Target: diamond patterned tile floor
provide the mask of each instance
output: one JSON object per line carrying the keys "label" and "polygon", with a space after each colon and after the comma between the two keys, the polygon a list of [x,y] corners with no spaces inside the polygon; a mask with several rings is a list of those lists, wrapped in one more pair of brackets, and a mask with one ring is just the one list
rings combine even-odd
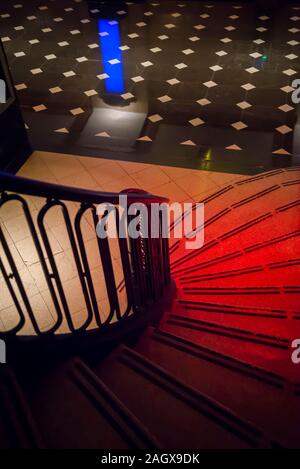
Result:
{"label": "diamond patterned tile floor", "polygon": [[[99,5],[81,0],[45,0],[42,6],[38,0],[20,3],[18,8],[9,0],[2,0],[0,10],[0,36],[8,58],[17,93],[33,148],[37,150],[44,150],[178,166],[196,169],[252,174],[275,167],[297,164],[297,146],[294,130],[297,119],[297,106],[293,106],[294,80],[299,78],[299,20],[297,4],[279,2],[280,6],[270,11],[257,10],[252,2],[244,3],[187,1],[128,2],[121,5],[106,1]],[[190,125],[196,117],[204,124]],[[288,133],[277,129],[291,129]],[[193,141],[193,145],[181,144]]]}

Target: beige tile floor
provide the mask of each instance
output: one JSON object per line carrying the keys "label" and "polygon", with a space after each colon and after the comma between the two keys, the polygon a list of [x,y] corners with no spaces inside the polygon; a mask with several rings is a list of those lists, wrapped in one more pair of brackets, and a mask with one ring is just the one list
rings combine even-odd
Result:
{"label": "beige tile floor", "polygon": [[[180,168],[147,164],[42,152],[37,151],[33,153],[17,174],[22,176],[49,182],[103,191],[118,192],[127,188],[140,188],[156,194],[169,197],[171,202],[199,201],[204,196],[214,192],[227,183],[245,177],[241,175],[184,169]],[[55,323],[56,315],[38,257],[21,207],[19,203],[11,202],[0,209],[0,222],[20,273],[33,310],[42,330],[47,330]],[[86,309],[69,240],[67,235],[62,216],[58,209],[54,208],[48,212],[45,222],[51,245],[63,284],[75,327],[79,327],[86,319]],[[97,242],[90,214],[84,217],[82,228],[86,248],[94,282],[98,304],[103,318],[108,315],[108,305],[100,258],[97,254]],[[0,279],[0,330],[8,330],[17,324],[18,316],[6,285],[1,274]],[[123,276],[117,242],[110,241],[117,285],[122,281]],[[34,220],[44,200],[36,197],[26,197]],[[73,219],[78,207],[75,203],[67,202],[69,213]],[[121,308],[126,309],[126,294],[123,289],[119,294]],[[20,333],[26,334],[32,333],[32,327],[28,321]],[[64,322],[58,332],[68,332],[67,326]],[[0,253],[7,265],[1,246]]]}

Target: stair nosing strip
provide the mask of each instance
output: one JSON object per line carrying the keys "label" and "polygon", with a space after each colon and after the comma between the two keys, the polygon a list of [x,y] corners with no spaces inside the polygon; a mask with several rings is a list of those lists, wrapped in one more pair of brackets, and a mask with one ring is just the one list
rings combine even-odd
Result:
{"label": "stair nosing strip", "polygon": [[[72,378],[78,380],[81,385],[88,394],[95,393],[92,397],[102,409],[106,410],[112,419],[116,424],[119,430],[117,430],[121,437],[126,441],[133,447],[145,448],[158,448],[161,446],[138,419],[94,372],[93,370],[88,368],[84,363],[77,359],[68,366],[67,371],[72,374]],[[128,434],[128,429],[131,433],[131,435]]]}
{"label": "stair nosing strip", "polygon": [[244,441],[255,447],[259,444],[263,437],[263,433],[261,429],[237,415],[218,402],[210,398],[191,386],[186,385],[163,368],[154,363],[135,351],[124,346],[122,349],[123,353],[119,356],[119,360],[123,363],[139,372],[141,372],[149,378],[149,372],[152,380],[157,381],[168,391],[172,393],[175,397],[181,400],[191,407],[212,420],[220,426],[228,431],[228,429],[239,438]]}
{"label": "stair nosing strip", "polygon": [[[264,382],[277,388],[283,389],[286,379],[276,374],[231,357],[220,353],[208,348],[195,343],[191,342],[184,338],[175,335],[168,332],[158,329],[153,332],[153,337],[157,340],[165,340],[165,343],[174,342],[178,342],[181,347],[189,353],[189,349],[195,349],[195,354],[206,360],[213,362],[220,366],[225,366],[225,367],[233,370],[255,379],[259,379]],[[201,353],[208,355],[212,355],[211,359],[201,355]],[[224,362],[224,364],[216,358],[218,357]],[[175,349],[176,345],[174,345]]]}
{"label": "stair nosing strip", "polygon": [[212,333],[223,335],[241,340],[248,340],[248,341],[260,343],[267,346],[271,346],[284,349],[288,349],[289,345],[289,341],[285,339],[282,339],[271,336],[267,336],[263,334],[258,334],[240,329],[232,328],[227,327],[222,325],[211,323],[207,321],[201,321],[194,318],[190,318],[179,314],[172,313],[167,317],[167,322],[171,324],[187,327],[198,330],[206,330]]}

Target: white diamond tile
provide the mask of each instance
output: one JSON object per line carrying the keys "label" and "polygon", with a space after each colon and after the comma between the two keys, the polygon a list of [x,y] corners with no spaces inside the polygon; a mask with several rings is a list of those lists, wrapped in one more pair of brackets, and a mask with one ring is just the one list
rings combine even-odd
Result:
{"label": "white diamond tile", "polygon": [[30,72],[34,75],[42,73],[42,69],[38,68],[30,70]]}
{"label": "white diamond tile", "polygon": [[248,55],[250,55],[250,56],[256,59],[257,58],[262,57],[262,54],[258,53],[259,52],[255,52]]}
{"label": "white diamond tile", "polygon": [[194,50],[190,49],[184,49],[186,50],[182,50],[182,53],[186,55],[189,55],[194,53]]}
{"label": "white diamond tile", "polygon": [[76,61],[80,63],[88,61],[88,59],[87,58],[83,56],[84,57],[80,57],[76,58]]}
{"label": "white diamond tile", "polygon": [[214,66],[209,67],[210,69],[214,71],[214,72],[219,71],[223,69],[224,68],[218,65],[214,65]]}
{"label": "white diamond tile", "polygon": [[292,132],[293,129],[286,125],[283,125],[276,128],[276,130],[280,133],[284,135],[288,133]]}
{"label": "white diamond tile", "polygon": [[259,71],[258,69],[254,67],[250,67],[250,68],[245,69],[248,73],[253,74],[258,72]]}
{"label": "white diamond tile", "polygon": [[215,52],[215,54],[221,57],[227,55],[228,53],[222,50],[220,51]]}
{"label": "white diamond tile", "polygon": [[180,82],[177,78],[174,78],[167,80],[167,83],[171,85],[174,85],[180,83]]}
{"label": "white diamond tile", "polygon": [[215,81],[210,80],[210,81],[205,82],[202,84],[208,88],[211,88],[217,86],[217,83],[213,82]]}
{"label": "white diamond tile", "polygon": [[134,95],[132,93],[128,92],[121,95],[121,96],[124,100],[128,100],[134,98]]}
{"label": "white diamond tile", "polygon": [[156,98],[161,102],[164,103],[171,101],[173,99],[170,96],[166,95]]}
{"label": "white diamond tile", "polygon": [[187,65],[183,63],[178,63],[180,64],[176,64],[175,67],[178,69],[183,69],[187,67]]}
{"label": "white diamond tile", "polygon": [[71,71],[64,72],[63,75],[68,78],[69,77],[75,76],[76,74],[75,72],[71,70]]}
{"label": "white diamond tile", "polygon": [[249,83],[242,85],[241,87],[246,90],[249,91],[256,88],[253,84]]}
{"label": "white diamond tile", "polygon": [[55,86],[57,87],[53,87],[48,90],[53,94],[59,93],[63,91],[59,86]]}
{"label": "white diamond tile", "polygon": [[206,98],[202,98],[202,99],[197,100],[197,103],[201,105],[201,106],[205,106],[211,104],[211,101]]}
{"label": "white diamond tile", "polygon": [[197,117],[198,118],[196,118],[189,120],[189,122],[192,126],[196,127],[201,125],[205,123],[203,120]]}
{"label": "white diamond tile", "polygon": [[241,101],[243,102],[237,103],[237,106],[244,110],[245,109],[252,107],[252,105],[246,101]]}
{"label": "white diamond tile", "polygon": [[244,122],[240,121],[236,122],[230,125],[234,128],[239,131],[244,129],[248,127]]}
{"label": "white diamond tile", "polygon": [[291,54],[285,56],[286,58],[290,60],[293,60],[299,57],[295,54],[291,53]]}
{"label": "white diamond tile", "polygon": [[119,64],[120,62],[120,60],[119,60],[115,58],[116,59],[112,59],[107,62],[112,65]]}
{"label": "white diamond tile", "polygon": [[34,106],[33,109],[35,112],[41,112],[47,109],[47,108],[44,104],[40,104],[41,105]]}
{"label": "white diamond tile", "polygon": [[80,106],[79,108],[75,108],[71,110],[70,111],[71,114],[75,116],[79,115],[85,112]]}
{"label": "white diamond tile", "polygon": [[180,143],[182,145],[192,146],[196,146],[196,143],[191,140],[187,140]]}
{"label": "white diamond tile", "polygon": [[144,81],[144,78],[141,76],[135,76],[137,77],[133,77],[130,79],[136,83],[143,81]]}
{"label": "white diamond tile", "polygon": [[220,39],[220,41],[226,44],[227,43],[232,42],[232,39],[231,39],[227,37]]}
{"label": "white diamond tile", "polygon": [[282,73],[288,76],[291,76],[297,74],[297,71],[296,71],[292,69],[286,69],[288,70],[284,70]]}
{"label": "white diamond tile", "polygon": [[109,78],[109,75],[106,73],[102,73],[104,74],[97,75],[97,77],[99,80],[103,80]]}
{"label": "white diamond tile", "polygon": [[286,86],[285,86],[281,88],[280,89],[286,93],[289,93],[295,90],[292,86],[288,85]]}
{"label": "white diamond tile", "polygon": [[286,112],[290,112],[290,111],[294,110],[294,107],[291,106],[287,104],[285,104],[280,106],[279,105],[278,109],[286,113]]}
{"label": "white diamond tile", "polygon": [[52,60],[57,58],[58,57],[54,54],[49,54],[45,56],[46,60]]}
{"label": "white diamond tile", "polygon": [[153,123],[155,123],[162,120],[162,118],[159,114],[155,114],[148,117],[148,119]]}
{"label": "white diamond tile", "polygon": [[22,84],[15,85],[15,89],[18,91],[20,91],[24,89],[27,89],[27,85],[24,83],[20,83]]}
{"label": "white diamond tile", "polygon": [[96,95],[98,95],[97,91],[94,89],[90,89],[92,90],[88,90],[84,92],[85,95],[89,97]]}

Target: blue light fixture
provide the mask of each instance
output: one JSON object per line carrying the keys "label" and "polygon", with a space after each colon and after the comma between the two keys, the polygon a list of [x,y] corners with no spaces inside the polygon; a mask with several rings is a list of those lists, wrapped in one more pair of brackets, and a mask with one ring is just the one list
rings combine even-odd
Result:
{"label": "blue light fixture", "polygon": [[[98,26],[100,42],[102,52],[102,56],[104,72],[110,77],[105,80],[105,86],[106,92],[118,94],[124,93],[124,79],[123,75],[122,52],[120,49],[120,41],[119,22],[115,20],[106,20],[102,19],[98,21]],[[120,62],[111,65],[110,61],[116,59]]]}

